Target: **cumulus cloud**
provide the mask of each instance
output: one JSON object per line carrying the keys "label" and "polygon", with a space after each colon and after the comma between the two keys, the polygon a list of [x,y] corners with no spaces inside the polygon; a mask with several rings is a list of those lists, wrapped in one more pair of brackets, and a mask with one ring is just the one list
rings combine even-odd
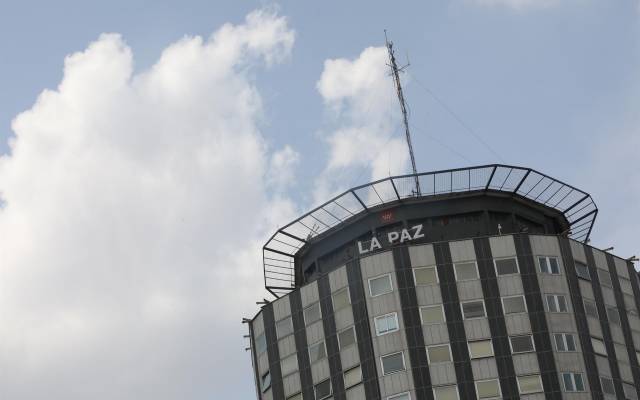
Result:
{"label": "cumulus cloud", "polygon": [[320,201],[336,191],[344,188],[339,185],[346,180],[342,174],[354,171],[358,168],[364,168],[370,171],[370,178],[375,179],[399,173],[406,172],[408,153],[402,136],[393,136],[393,130],[397,125],[397,114],[392,113],[396,103],[392,80],[389,75],[387,50],[383,47],[368,47],[354,60],[341,58],[326,60],[317,88],[323,99],[334,128],[323,136],[329,146],[329,157],[328,164],[317,183],[316,201]]}
{"label": "cumulus cloud", "polygon": [[32,108],[15,117],[10,154],[0,158],[0,366],[0,397],[8,399],[174,399],[247,398],[254,396],[249,354],[243,352],[245,327],[240,324],[241,317],[256,312],[251,302],[263,294],[259,249],[268,228],[290,217],[295,207],[281,195],[266,190],[267,170],[287,181],[293,180],[291,169],[298,157],[289,147],[273,155],[260,132],[263,104],[248,71],[255,66],[277,64],[289,56],[295,37],[285,18],[261,9],[249,14],[241,25],[226,24],[208,38],[186,37],[166,47],[155,66],[136,74],[131,50],[118,34],[105,34],[81,52],[66,57],[63,78],[57,89],[43,91]]}

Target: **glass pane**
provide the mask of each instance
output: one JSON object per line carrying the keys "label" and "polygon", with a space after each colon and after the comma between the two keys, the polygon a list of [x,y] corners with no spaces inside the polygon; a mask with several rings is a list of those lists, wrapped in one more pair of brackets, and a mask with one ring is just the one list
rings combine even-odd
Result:
{"label": "glass pane", "polygon": [[469,342],[469,349],[471,358],[476,358],[489,357],[493,355],[493,350],[491,340],[484,341],[477,341]]}
{"label": "glass pane", "polygon": [[325,349],[324,342],[320,342],[318,343],[313,345],[309,347],[310,362],[312,363],[321,359],[325,357],[326,353]]}
{"label": "glass pane", "polygon": [[316,399],[322,399],[330,395],[331,393],[331,385],[330,380],[327,380],[320,383],[315,386],[316,395]]}
{"label": "glass pane", "polygon": [[428,347],[427,349],[429,361],[430,363],[434,363],[451,361],[451,357],[449,345],[438,346]]}
{"label": "glass pane", "polygon": [[284,319],[277,322],[276,325],[277,337],[280,338],[284,337],[293,333],[293,326],[291,317],[289,317]]}
{"label": "glass pane", "polygon": [[443,323],[445,320],[443,311],[442,306],[432,306],[430,307],[422,307],[420,310],[421,315],[423,324]]}
{"label": "glass pane", "polygon": [[297,355],[295,354],[286,358],[281,361],[281,370],[282,376],[285,376],[297,370],[298,370],[298,364]]}
{"label": "glass pane", "polygon": [[459,281],[474,279],[478,278],[477,268],[475,263],[464,263],[460,264],[455,264],[454,266],[455,270],[456,280]]}
{"label": "glass pane", "polygon": [[382,334],[397,330],[398,328],[397,318],[397,314],[395,313],[390,315],[378,317],[375,319],[375,323],[378,335],[382,335]]}
{"label": "glass pane", "polygon": [[414,270],[415,280],[415,285],[428,285],[437,283],[437,278],[436,271],[435,267],[430,267],[426,268],[418,268]]}
{"label": "glass pane", "polygon": [[488,398],[494,398],[500,396],[499,380],[491,380],[489,381],[476,382],[476,386],[479,399]]}
{"label": "glass pane", "polygon": [[495,260],[496,268],[497,275],[503,275],[514,274],[518,273],[518,269],[517,264],[515,258],[505,259]]}
{"label": "glass pane", "polygon": [[473,302],[463,303],[462,306],[464,317],[466,319],[480,317],[484,317],[485,315],[484,305],[483,301],[477,301]]}
{"label": "glass pane", "polygon": [[597,269],[600,282],[601,285],[606,285],[604,286],[612,287],[612,282],[610,273],[608,271],[600,270],[602,269]]}
{"label": "glass pane", "polygon": [[519,296],[517,297],[503,298],[504,314],[521,313],[526,311],[525,301],[523,296]]}
{"label": "glass pane", "polygon": [[391,292],[392,291],[391,280],[390,275],[386,275],[381,277],[369,280],[370,292],[371,296],[375,296]]}
{"label": "glass pane", "polygon": [[385,375],[395,372],[401,371],[405,369],[404,364],[403,357],[403,353],[392,354],[387,356],[383,356],[382,359],[383,370]]}
{"label": "glass pane", "polygon": [[266,349],[266,338],[264,333],[263,333],[256,337],[255,342],[256,349],[256,354],[260,354],[264,352]]}
{"label": "glass pane", "polygon": [[433,389],[435,400],[457,400],[458,398],[457,394],[458,394],[456,386],[446,386],[444,387],[434,387]]}
{"label": "glass pane", "polygon": [[542,273],[548,273],[549,271],[545,257],[539,257],[538,260],[541,274]]}
{"label": "glass pane", "polygon": [[563,373],[562,376],[565,389],[565,391],[574,391],[574,387],[571,373]]}
{"label": "glass pane", "polygon": [[525,336],[516,336],[510,338],[512,348],[514,353],[519,353],[532,351],[534,350],[533,339],[529,334]]}
{"label": "glass pane", "polygon": [[334,311],[345,307],[350,304],[349,292],[347,288],[345,288],[333,294],[333,305]]}
{"label": "glass pane", "polygon": [[576,261],[575,264],[576,274],[581,278],[590,280],[590,276],[588,267],[584,264]]}
{"label": "glass pane", "polygon": [[540,378],[540,375],[532,375],[528,376],[523,376],[517,377],[521,393],[527,393],[542,392],[542,386]]}
{"label": "glass pane", "polygon": [[614,324],[620,324],[620,316],[617,309],[613,308],[608,308],[607,311],[608,321]]}
{"label": "glass pane", "polygon": [[559,267],[557,259],[555,257],[551,257],[547,260],[549,261],[550,271],[553,274],[559,274]]}
{"label": "glass pane", "polygon": [[563,335],[561,334],[554,334],[554,338],[556,345],[556,350],[560,352],[562,351],[566,351],[566,347],[564,342],[563,339]]}
{"label": "glass pane", "polygon": [[349,370],[344,373],[344,382],[345,388],[348,388],[357,384],[361,382],[362,380],[362,375],[360,366],[359,366]]}
{"label": "glass pane", "polygon": [[339,344],[341,349],[355,343],[356,339],[354,327],[352,327],[348,329],[339,333]]}
{"label": "glass pane", "polygon": [[[584,385],[583,378],[582,374],[576,373],[578,374],[574,374],[574,382],[576,391],[584,391]],[[615,394],[615,389],[614,392]]]}
{"label": "glass pane", "polygon": [[598,314],[596,305],[593,302],[584,300],[584,304],[585,310],[586,315],[594,318],[598,318]]}
{"label": "glass pane", "polygon": [[593,349],[595,353],[607,356],[606,348],[603,341],[600,340],[595,338],[591,338]]}
{"label": "glass pane", "polygon": [[557,297],[558,307],[558,311],[561,312],[567,312],[568,310],[565,296],[555,296]]}
{"label": "glass pane", "polygon": [[321,312],[320,305],[319,303],[315,303],[315,304],[309,307],[304,310],[304,316],[305,324],[308,325],[312,323],[321,319]]}
{"label": "glass pane", "polygon": [[271,378],[269,370],[268,372],[263,375],[261,381],[261,387],[263,392],[265,392],[271,385]]}
{"label": "glass pane", "polygon": [[576,351],[577,349],[576,350],[575,336],[571,334],[566,334],[565,337],[567,344],[567,351]]}

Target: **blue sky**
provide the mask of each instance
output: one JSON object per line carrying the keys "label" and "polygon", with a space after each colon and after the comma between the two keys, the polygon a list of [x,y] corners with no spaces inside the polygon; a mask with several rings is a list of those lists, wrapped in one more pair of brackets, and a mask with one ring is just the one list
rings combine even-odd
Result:
{"label": "blue sky", "polygon": [[[637,153],[640,148],[640,14],[638,1],[570,0],[436,0],[427,2],[205,2],[5,2],[0,8],[0,154],[0,192],[5,206],[0,212],[0,291],[0,325],[13,327],[0,330],[0,371],[20,360],[5,389],[12,399],[40,398],[44,392],[67,398],[208,398],[215,397],[254,398],[253,389],[240,318],[255,313],[254,302],[262,297],[259,249],[268,233],[336,191],[388,174],[408,171],[396,99],[379,54],[387,28],[401,61],[411,61],[404,78],[418,168],[422,171],[498,162],[532,167],[590,192],[601,210],[591,243],[602,248],[612,246],[621,257],[640,253],[637,242],[640,193]],[[488,144],[478,141],[430,92]],[[226,23],[235,27],[216,40],[210,37]],[[244,288],[229,293],[228,280],[244,281]],[[254,25],[244,18],[255,10],[263,10]],[[76,340],[81,350],[68,355],[68,342]],[[140,371],[120,372],[140,360]],[[96,390],[108,380],[113,380],[109,390]],[[77,379],[87,383],[71,390]],[[98,368],[88,360],[104,360]],[[230,360],[224,368],[217,361]]]}

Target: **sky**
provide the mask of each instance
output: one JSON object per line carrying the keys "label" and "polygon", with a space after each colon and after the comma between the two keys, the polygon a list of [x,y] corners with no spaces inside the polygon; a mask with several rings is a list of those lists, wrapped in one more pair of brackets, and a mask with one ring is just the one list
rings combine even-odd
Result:
{"label": "sky", "polygon": [[0,399],[179,399],[256,398],[242,317],[252,317],[258,309],[255,302],[267,296],[263,288],[260,246],[278,228],[341,190],[375,179],[410,171],[397,102],[386,64],[384,28],[394,43],[400,63],[409,64],[402,76],[418,169],[424,171],[501,162],[534,168],[591,193],[600,210],[591,243],[625,257],[640,253],[637,223],[640,216],[640,4],[635,0],[435,0],[427,2],[164,1],[60,2],[0,2],[0,249]]}

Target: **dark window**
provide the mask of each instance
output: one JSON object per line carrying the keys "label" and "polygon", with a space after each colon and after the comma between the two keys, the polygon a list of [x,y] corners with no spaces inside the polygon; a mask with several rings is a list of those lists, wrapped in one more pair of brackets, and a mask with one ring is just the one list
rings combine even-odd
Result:
{"label": "dark window", "polygon": [[511,347],[513,353],[521,353],[534,351],[535,349],[532,335],[525,335],[523,336],[514,336],[510,337]]}
{"label": "dark window", "polygon": [[473,301],[462,303],[463,318],[466,319],[481,317],[485,316],[484,302],[482,300],[478,301]]}
{"label": "dark window", "polygon": [[330,396],[332,392],[331,387],[331,383],[329,379],[328,379],[316,385],[315,384],[315,389],[316,399],[319,400],[324,399]]}
{"label": "dark window", "polygon": [[261,389],[263,393],[267,391],[270,388],[271,384],[271,380],[270,371],[267,371],[261,378]]}
{"label": "dark window", "polygon": [[495,260],[496,272],[497,275],[501,275],[518,274],[518,266],[517,262],[515,258],[507,258],[505,259],[501,259]]}
{"label": "dark window", "polygon": [[589,280],[591,279],[589,271],[587,265],[577,261],[575,263],[575,267],[577,276],[583,279]]}

